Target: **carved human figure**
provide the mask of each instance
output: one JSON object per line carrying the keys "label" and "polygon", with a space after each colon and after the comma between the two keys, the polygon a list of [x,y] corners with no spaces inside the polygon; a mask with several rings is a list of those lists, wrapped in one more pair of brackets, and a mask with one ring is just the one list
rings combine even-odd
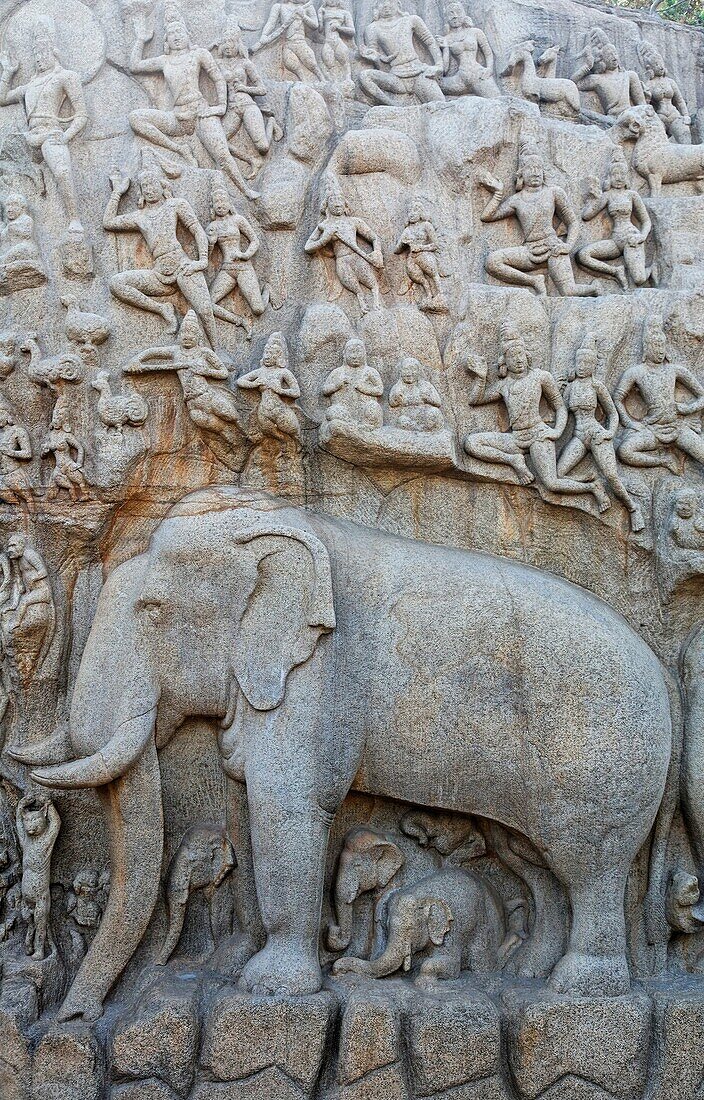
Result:
{"label": "carved human figure", "polygon": [[537,65],[533,58],[534,42],[529,40],[515,46],[510,53],[501,75],[505,77],[514,73],[518,73],[518,87],[521,95],[532,102],[556,105],[560,113],[572,118],[580,113],[581,108],[579,90],[573,80],[555,77],[556,61],[560,47],[550,47],[539,57]]}
{"label": "carved human figure", "polygon": [[221,827],[209,824],[199,824],[190,828],[183,837],[172,859],[167,873],[166,886],[166,896],[168,923],[166,937],[157,957],[157,963],[164,966],[177,947],[183,927],[190,895],[197,890],[202,891],[208,902],[211,937],[215,941],[213,922],[212,905],[215,893],[237,864],[234,850],[225,830]]}
{"label": "carved human figure", "polygon": [[260,366],[237,379],[237,386],[242,389],[259,392],[259,397],[256,414],[257,434],[261,433],[261,437],[271,437],[280,441],[300,446],[300,427],[299,412],[294,402],[301,396],[300,386],[288,365],[288,353],[285,339],[282,333],[276,331],[268,339],[265,345]]}
{"label": "carved human figure", "polygon": [[124,20],[130,22],[135,36],[147,41],[153,37],[155,29],[155,11],[157,0],[120,0]]}
{"label": "carved human figure", "polygon": [[22,854],[22,915],[27,924],[25,947],[26,953],[34,959],[41,960],[45,958],[50,944],[49,918],[51,901],[50,886],[50,873],[52,852],[61,826],[61,819],[51,799],[27,794],[18,803],[16,814],[16,831]]}
{"label": "carved human figure", "polygon": [[[52,641],[56,623],[53,595],[47,568],[40,555],[30,544],[26,536],[19,531],[10,536],[7,546],[7,557],[10,573],[10,592],[8,600],[2,606],[2,629],[5,636],[15,636],[13,646],[18,663],[20,658],[18,634],[27,635],[21,647],[23,651],[32,650],[29,654],[32,673],[38,671]],[[32,645],[26,644],[31,639]]]}
{"label": "carved human figure", "polygon": [[318,15],[312,0],[280,0],[273,4],[259,39],[252,48],[253,54],[278,40],[282,40],[282,66],[300,82],[312,78],[321,82],[324,78],[318,64],[314,52],[307,39],[308,31],[318,30]]}
{"label": "carved human figure", "polygon": [[228,380],[230,372],[213,350],[202,343],[202,335],[197,316],[190,310],[182,322],[176,345],[156,346],[142,350],[137,357],[123,368],[125,373],[137,374],[158,370],[175,372],[179,380],[189,417],[198,427],[214,433],[226,434],[228,424],[239,424],[239,418],[233,393],[222,384]]}
{"label": "carved human figure", "polygon": [[14,414],[7,404],[0,400],[0,498],[12,502],[31,502],[31,485],[25,465],[32,459],[32,447],[28,431],[17,422]]}
{"label": "carved human figure", "polygon": [[18,361],[19,342],[17,333],[12,330],[0,331],[0,381],[6,381],[14,371],[17,365]]}
{"label": "carved human figure", "polygon": [[436,229],[423,202],[416,199],[411,204],[409,209],[407,223],[394,249],[395,254],[406,254],[406,272],[411,283],[420,286],[426,297],[420,304],[420,308],[425,311],[446,312],[448,307],[441,285],[441,275],[439,263],[440,243]]}
{"label": "carved human figure", "polygon": [[78,959],[82,959],[89,944],[100,923],[105,906],[105,899],[99,873],[92,869],[83,869],[76,874],[66,898],[66,912],[68,919],[68,929],[75,955]]}
{"label": "carved human figure", "polygon": [[475,872],[457,868],[445,868],[412,884],[386,893],[377,906],[375,921],[384,930],[383,952],[371,961],[347,955],[333,963],[333,974],[355,973],[377,978],[412,969],[415,955],[424,954],[416,980],[422,985],[438,979],[457,979],[464,968],[477,973],[500,969],[500,952],[506,933],[505,915],[500,898],[488,882]]}
{"label": "carved human figure", "polygon": [[0,105],[18,103],[23,105],[28,127],[26,138],[31,148],[38,150],[56,184],[62,205],[69,220],[69,231],[82,233],[83,229],[80,218],[69,145],[85,128],[88,118],[81,77],[77,72],[63,67],[58,59],[55,42],[46,23],[38,22],[34,29],[33,49],[34,73],[26,84],[12,87],[12,80],[19,67],[19,62],[6,56],[0,59],[2,74],[0,78]]}
{"label": "carved human figure", "polygon": [[[643,362],[627,369],[620,378],[613,396],[622,423],[627,430],[617,452],[621,461],[637,467],[652,467],[663,466],[675,474],[680,473],[680,461],[672,451],[678,451],[700,463],[704,463],[704,444],[698,422],[696,430],[685,418],[704,412],[704,387],[686,365],[671,363],[668,353],[666,333],[659,318],[653,317],[645,323],[643,335]],[[628,409],[628,398],[635,392],[646,406],[643,418],[635,418]],[[677,387],[687,389],[692,396],[684,400],[678,400]]]}
{"label": "carved human figure", "polygon": [[[21,868],[18,861],[15,857],[14,844],[3,841],[0,845],[0,942],[5,942],[14,928],[15,918],[13,893],[19,885],[21,873]],[[20,915],[18,909],[16,916]]]}
{"label": "carved human figure", "polygon": [[696,491],[690,488],[678,490],[674,497],[668,529],[669,536],[676,545],[681,549],[689,551],[704,551],[704,514]]}
{"label": "carved human figure", "polygon": [[603,114],[583,110],[584,115],[598,121],[611,123],[625,110],[632,106],[645,103],[646,99],[642,84],[638,75],[634,70],[625,70],[620,61],[616,48],[601,28],[596,27],[591,30],[586,40],[580,63],[572,75],[572,79],[581,90],[594,92],[599,100]]}
{"label": "carved human figure", "polygon": [[246,161],[249,178],[255,173],[255,154],[262,158],[268,155],[273,141],[282,137],[282,131],[271,111],[256,101],[266,95],[267,88],[250,56],[238,22],[235,18],[230,18],[216,50],[218,64],[227,88],[227,111],[224,118],[224,129],[229,144],[243,130],[253,151],[254,155],[240,146],[233,154],[239,159]]}
{"label": "carved human figure", "polygon": [[445,421],[442,411],[442,400],[435,386],[423,377],[421,363],[413,357],[405,357],[401,364],[399,377],[392,387],[389,394],[389,406],[391,421],[395,427],[409,431],[435,432],[445,429]]}
{"label": "carved human figure", "polygon": [[[114,296],[125,303],[161,316],[172,334],[178,330],[178,316],[172,303],[163,301],[178,289],[197,315],[211,344],[215,344],[216,336],[213,309],[205,274],[208,264],[208,238],[188,200],[174,197],[161,171],[146,167],[139,172],[138,179],[140,198],[140,208],[128,214],[118,214],[121,197],[129,190],[131,180],[117,176],[111,177],[111,196],[103,216],[103,227],[110,232],[140,232],[154,259],[154,268],[137,268],[119,272],[110,278],[110,288]],[[197,251],[197,259],[191,259],[178,238],[178,229],[184,229],[193,237]]]}
{"label": "carved human figure", "polygon": [[66,412],[57,406],[53,411],[50,430],[41,447],[41,456],[53,455],[54,466],[49,479],[46,496],[47,501],[53,501],[57,499],[61,490],[68,491],[71,500],[75,502],[83,500],[89,493],[88,485],[83,470],[85,455],[85,446],[74,434]]}
{"label": "carved human figure", "polygon": [[[137,34],[129,60],[130,70],[136,74],[162,74],[167,85],[168,99],[166,109],[138,108],[128,114],[133,132],[159,147],[184,157],[189,163],[197,165],[194,155],[183,140],[195,135],[217,166],[247,198],[256,199],[260,195],[248,187],[230,150],[222,121],[227,109],[227,92],[226,81],[216,61],[208,50],[191,44],[188,30],[178,5],[172,0],[166,0],[164,7],[164,54],[152,57],[143,57],[147,40]],[[215,103],[211,104],[201,90],[201,76],[209,78],[214,89]]]}
{"label": "carved human figure", "polygon": [[[442,100],[444,95],[439,82],[443,72],[443,57],[439,46],[426,24],[419,16],[402,10],[400,0],[378,0],[374,10],[374,19],[364,30],[364,44],[358,49],[361,59],[371,62],[374,67],[362,70],[359,75],[360,86],[373,101],[392,106],[397,104],[396,96],[412,96],[420,103]],[[430,64],[420,55],[419,46],[429,55]]]}
{"label": "carved human figure", "polygon": [[260,240],[250,222],[242,215],[236,212],[232,199],[225,188],[215,187],[212,193],[212,220],[206,230],[211,251],[219,249],[222,263],[210,286],[214,316],[245,329],[247,336],[251,336],[251,322],[220,304],[233,291],[238,290],[249,310],[256,317],[262,316],[269,302],[270,291],[268,287],[261,288],[252,260],[259,250]]}
{"label": "carved human figure", "polygon": [[[531,288],[539,295],[547,295],[546,277],[539,270],[545,267],[559,295],[568,296],[595,296],[599,289],[592,283],[580,285],[575,282],[570,255],[578,241],[579,222],[564,189],[546,183],[543,158],[538,148],[531,142],[522,141],[520,145],[515,193],[506,199],[504,183],[487,175],[481,180],[493,194],[481,215],[482,222],[491,222],[512,217],[517,219],[524,237],[524,244],[489,252],[486,261],[486,269],[489,274],[502,281]],[[565,228],[566,236],[559,235],[555,227],[556,218]]]}
{"label": "carved human figure", "polygon": [[681,144],[691,144],[691,120],[685,99],[677,83],[668,73],[662,54],[652,43],[642,41],[638,47],[638,54],[645,71],[646,77],[644,88],[646,99],[654,108],[665,127],[668,135],[674,141]]}
{"label": "carved human figure", "polygon": [[331,951],[343,951],[348,948],[352,937],[355,902],[365,893],[379,892],[387,886],[405,863],[405,857],[399,848],[387,835],[369,827],[359,827],[352,830],[346,835],[337,865],[333,897],[335,919],[329,922],[327,930],[327,944]]}
{"label": "carved human figure", "polygon": [[[468,359],[467,370],[475,377],[469,397],[472,405],[482,405],[502,400],[508,414],[509,430],[505,432],[485,431],[471,433],[465,438],[464,449],[470,456],[485,461],[508,465],[514,470],[520,484],[529,484],[537,478],[546,489],[555,493],[578,494],[592,493],[601,512],[610,506],[609,497],[597,480],[583,481],[558,475],[555,443],[562,435],[567,425],[568,413],[555,379],[549,371],[533,367],[521,334],[508,323],[503,323],[501,330],[502,353],[497,378],[489,383],[485,363],[474,358]],[[544,417],[540,406],[544,400],[555,415],[551,425]],[[530,456],[535,474],[527,467],[525,455]]]}
{"label": "carved human figure", "polygon": [[[372,309],[377,310],[382,306],[376,271],[383,267],[384,262],[380,239],[375,230],[363,219],[352,215],[338,184],[328,182],[326,195],[321,208],[321,219],[305,244],[305,250],[309,255],[327,249],[331,250],[334,257],[336,275],[343,288],[356,295],[362,314],[369,312],[369,305],[363,290],[370,292]],[[361,241],[365,241],[371,246],[369,251],[362,246]]]}
{"label": "carved human figure", "polygon": [[34,220],[24,196],[18,192],[14,191],[5,194],[2,199],[3,217],[0,223],[0,294],[6,294],[18,290],[39,286],[46,281],[46,274],[34,233]]}
{"label": "carved human figure", "polygon": [[382,379],[377,369],[368,364],[365,345],[361,339],[351,338],[345,345],[342,365],[331,370],[324,382],[321,394],[332,401],[324,414],[326,421],[373,431],[383,426],[383,411],[381,400],[384,391]]}
{"label": "carved human figure", "polygon": [[343,0],[322,0],[318,9],[318,27],[324,37],[321,52],[321,58],[324,71],[331,80],[339,81],[345,94],[354,95],[350,56],[354,47],[355,27],[352,15]]}
{"label": "carved human figure", "polygon": [[[603,212],[612,220],[612,233],[609,239],[595,242],[579,249],[576,258],[578,263],[587,270],[614,278],[623,290],[627,290],[630,282],[637,287],[644,286],[652,274],[646,262],[645,246],[652,229],[652,223],[646,207],[638,192],[629,188],[629,170],[623,151],[617,146],[612,153],[608,175],[600,189],[597,179],[590,180],[590,194],[582,212],[582,219],[588,222]],[[619,259],[623,260],[623,266],[607,262]]]}
{"label": "carved human figure", "polygon": [[443,35],[437,40],[442,52],[443,75],[440,80],[440,87],[445,95],[475,95],[489,98],[498,96],[500,92],[494,78],[494,56],[487,37],[481,29],[475,27],[460,0],[449,0],[444,9],[446,23]]}
{"label": "carved human figure", "polygon": [[[564,392],[565,405],[574,418],[574,434],[561,452],[557,466],[558,477],[567,476],[588,453],[609,487],[630,513],[631,528],[636,533],[645,527],[642,512],[637,501],[630,494],[620,475],[613,441],[619,426],[619,415],[607,387],[598,376],[599,359],[594,337],[588,335],[576,353],[574,368]],[[604,416],[603,424],[599,418],[599,414]]]}

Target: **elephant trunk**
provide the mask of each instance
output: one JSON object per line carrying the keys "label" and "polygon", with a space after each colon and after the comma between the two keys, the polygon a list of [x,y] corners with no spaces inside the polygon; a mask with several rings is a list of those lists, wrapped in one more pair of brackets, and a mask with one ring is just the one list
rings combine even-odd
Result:
{"label": "elephant trunk", "polygon": [[183,928],[187,907],[187,897],[181,897],[171,896],[167,888],[167,904],[168,930],[163,944],[156,959],[158,965],[165,965],[177,947]]}
{"label": "elephant trunk", "polygon": [[378,958],[369,960],[353,957],[344,957],[336,961],[333,966],[333,973],[337,975],[347,973],[355,973],[374,978],[381,978],[392,974],[401,969],[410,969],[411,951],[410,947],[399,941],[394,943],[389,943],[384,951]]}
{"label": "elephant trunk", "polygon": [[335,899],[335,908],[337,923],[331,922],[328,927],[328,948],[333,951],[342,951],[348,948],[352,938],[353,918],[353,901],[336,890]]}

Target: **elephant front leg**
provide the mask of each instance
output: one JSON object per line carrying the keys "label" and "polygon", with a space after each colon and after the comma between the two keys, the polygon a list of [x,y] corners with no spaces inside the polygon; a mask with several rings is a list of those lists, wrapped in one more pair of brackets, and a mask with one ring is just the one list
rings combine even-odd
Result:
{"label": "elephant front leg", "polygon": [[244,967],[240,980],[242,989],[258,994],[308,995],[318,991],[323,984],[318,949],[324,869],[331,815],[323,811],[310,793],[310,786],[292,774],[278,780],[259,765],[254,775],[247,773],[247,779],[253,859],[258,900],[267,943]]}

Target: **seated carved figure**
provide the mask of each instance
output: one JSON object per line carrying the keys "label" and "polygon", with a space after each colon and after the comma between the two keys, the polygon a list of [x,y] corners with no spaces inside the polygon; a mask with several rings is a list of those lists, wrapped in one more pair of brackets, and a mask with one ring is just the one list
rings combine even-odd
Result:
{"label": "seated carved figure", "polygon": [[676,81],[669,75],[661,53],[652,43],[643,41],[639,45],[638,53],[646,73],[644,88],[647,101],[653,106],[666,129],[668,136],[674,141],[681,144],[691,144],[691,120],[685,99]]}
{"label": "seated carved figure", "polygon": [[[360,57],[372,63],[373,68],[362,70],[359,77],[360,86],[373,101],[392,106],[398,103],[397,97],[413,96],[418,102],[423,103],[445,99],[439,81],[443,71],[443,59],[438,44],[427,26],[419,16],[402,10],[400,0],[378,0],[374,12],[374,19],[364,30],[364,43],[359,50]],[[418,45],[426,51],[430,64],[420,55]]]}
{"label": "seated carved figure", "polygon": [[383,382],[376,368],[368,364],[365,344],[360,340],[352,337],[345,345],[342,365],[332,370],[325,380],[322,391],[323,396],[329,398],[331,403],[326,410],[324,420],[330,423],[335,422],[348,427],[371,431],[381,428],[383,424],[383,409],[381,403],[383,392]]}
{"label": "seated carved figure", "polygon": [[37,287],[48,281],[34,233],[34,219],[29,211],[26,199],[18,192],[9,192],[2,199],[4,220],[0,223],[0,296],[22,290]]}
{"label": "seated carved figure", "polygon": [[680,490],[675,496],[672,505],[668,530],[669,536],[672,540],[681,550],[703,552],[704,548],[704,512],[701,501],[696,491],[690,488]]}
{"label": "seated carved figure", "polygon": [[450,0],[445,5],[444,11],[446,22],[443,36],[437,40],[442,51],[443,75],[440,80],[440,86],[445,95],[475,95],[491,98],[500,95],[494,76],[494,56],[487,37],[481,29],[475,27],[460,0]]}
{"label": "seated carved figure", "polygon": [[422,376],[422,367],[420,362],[412,357],[407,357],[402,361],[399,377],[389,392],[389,406],[391,422],[397,428],[408,431],[435,432],[445,429],[445,420],[442,410],[442,400],[435,386]]}
{"label": "seated carved figure", "polygon": [[[603,212],[609,216],[612,222],[611,238],[581,247],[577,254],[577,262],[586,269],[615,279],[624,291],[628,289],[630,280],[635,287],[644,286],[651,276],[651,270],[646,263],[645,246],[652,229],[651,218],[643,201],[637,191],[630,189],[628,164],[621,149],[617,147],[612,153],[608,175],[601,189],[597,180],[591,180],[589,199],[582,212],[582,219],[589,222]],[[624,267],[606,262],[621,258]]]}
{"label": "seated carved figure", "polygon": [[572,75],[572,79],[581,90],[595,92],[602,108],[602,115],[584,108],[584,116],[600,122],[613,123],[623,111],[634,105],[643,104],[647,101],[638,73],[623,68],[616,49],[602,29],[597,27],[589,33],[582,54],[582,61]]}

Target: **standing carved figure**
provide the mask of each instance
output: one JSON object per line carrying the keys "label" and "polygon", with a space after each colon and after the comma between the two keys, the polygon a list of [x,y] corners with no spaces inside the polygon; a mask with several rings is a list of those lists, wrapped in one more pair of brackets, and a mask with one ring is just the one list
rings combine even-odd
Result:
{"label": "standing carved figure", "polygon": [[365,345],[361,339],[351,338],[345,345],[342,365],[330,372],[323,385],[322,394],[332,401],[325,413],[325,420],[368,430],[375,430],[383,426],[383,411],[381,400],[384,391],[381,376],[376,368],[368,364]]}
{"label": "standing carved figure", "polygon": [[596,27],[590,32],[581,55],[582,60],[572,75],[572,80],[581,90],[595,92],[602,108],[602,115],[583,108],[583,115],[595,121],[613,123],[620,114],[632,106],[646,103],[646,97],[638,74],[632,70],[625,70],[620,61],[616,48],[601,28]]}
{"label": "standing carved figure", "polygon": [[[144,58],[145,39],[137,35],[130,57],[130,70],[136,74],[162,73],[168,89],[169,99],[166,109],[140,108],[130,112],[129,119],[133,132],[155,145],[182,156],[197,167],[194,154],[183,140],[195,135],[220,169],[247,198],[255,199],[260,196],[248,187],[230,151],[222,120],[227,108],[227,89],[225,79],[217,63],[208,50],[192,45],[183,16],[173,0],[166,0],[164,18],[164,53],[154,57]],[[202,74],[211,81],[215,91],[215,104],[210,104],[199,87]]]}
{"label": "standing carved figure", "polygon": [[233,149],[231,142],[243,131],[250,145],[262,159],[268,155],[273,141],[282,138],[282,131],[271,111],[256,101],[266,95],[267,88],[251,59],[238,22],[232,16],[228,21],[221,40],[216,49],[218,64],[227,87],[227,111],[224,118],[224,129],[231,150],[237,158],[245,161],[250,178],[255,172],[255,156],[240,147]]}
{"label": "standing carved figure", "polygon": [[646,99],[654,108],[665,127],[668,135],[675,142],[681,144],[691,144],[691,120],[685,99],[677,83],[668,73],[662,54],[653,44],[644,41],[639,44],[638,53],[646,74],[644,88]]}
{"label": "standing carved figure", "polygon": [[0,499],[31,504],[31,484],[25,466],[32,458],[32,449],[29,435],[25,428],[18,424],[12,410],[4,403],[0,401]]}
{"label": "standing carved figure", "polygon": [[35,70],[28,83],[12,88],[12,80],[19,67],[19,61],[6,57],[1,58],[2,74],[0,78],[0,105],[16,103],[23,105],[28,125],[26,139],[32,149],[38,150],[56,184],[62,205],[68,218],[70,232],[83,233],[71,161],[70,144],[85,128],[88,118],[80,73],[63,67],[58,59],[54,40],[47,25],[39,22],[34,29],[33,53]]}
{"label": "standing carved figure", "polygon": [[[41,669],[54,637],[56,626],[56,613],[50,579],[45,563],[23,533],[15,532],[9,537],[5,562],[7,566],[7,585],[3,583],[3,590],[8,587],[7,597],[0,606],[0,624],[5,651],[10,657],[23,686],[27,685]],[[23,759],[18,753],[12,753],[16,759]]]}
{"label": "standing carved figure", "polygon": [[66,913],[68,918],[69,932],[75,957],[80,961],[84,957],[86,950],[98,927],[105,907],[104,889],[98,872],[91,869],[84,869],[76,873],[66,899]]}
{"label": "standing carved figure", "polygon": [[[698,418],[694,424],[684,418],[699,416],[704,410],[704,387],[686,365],[671,363],[667,348],[667,337],[659,318],[653,318],[645,323],[643,335],[643,362],[627,369],[618,382],[613,398],[626,432],[618,450],[620,460],[638,468],[663,466],[675,474],[681,473],[680,462],[673,449],[704,464],[704,441],[701,434],[701,423]],[[628,398],[634,391],[645,405],[645,414],[641,419],[635,418],[627,407]],[[684,401],[677,398],[677,387],[685,388],[692,396]]]}
{"label": "standing carved figure", "polygon": [[[469,400],[474,405],[483,405],[502,400],[508,414],[509,428],[507,432],[486,431],[474,432],[465,437],[464,448],[469,455],[482,461],[508,465],[514,470],[520,484],[531,484],[536,478],[550,492],[578,495],[592,493],[601,512],[611,506],[608,496],[597,480],[582,481],[558,475],[555,443],[562,435],[567,424],[568,413],[555,379],[549,371],[533,367],[522,336],[510,324],[504,323],[501,330],[502,354],[497,378],[489,384],[485,363],[475,359],[468,360],[467,369],[475,378]],[[552,424],[546,422],[541,407],[541,402],[546,402],[555,417]],[[525,455],[530,456],[536,475],[527,466]]]}
{"label": "standing carved figure", "polygon": [[282,40],[282,59],[283,67],[294,76],[296,80],[305,82],[308,77],[322,82],[324,77],[317,63],[314,52],[307,40],[307,31],[318,29],[318,16],[312,0],[278,0],[272,7],[259,39],[252,49],[253,54],[278,40]]}
{"label": "standing carved figure", "polygon": [[449,0],[444,10],[446,22],[443,36],[437,40],[442,52],[443,74],[440,80],[440,88],[445,95],[473,95],[491,98],[501,95],[494,77],[494,56],[487,37],[481,29],[475,27],[460,0]]}
{"label": "standing carved figure", "polygon": [[[563,188],[546,184],[543,158],[538,148],[533,143],[522,141],[520,145],[515,193],[506,199],[504,183],[487,175],[482,181],[493,194],[481,215],[482,222],[491,222],[512,217],[518,221],[524,237],[523,245],[492,251],[487,256],[486,269],[489,274],[502,281],[531,288],[541,296],[547,295],[546,277],[538,270],[545,267],[560,296],[596,296],[599,290],[593,283],[580,285],[575,282],[570,256],[578,240],[580,223]],[[559,235],[555,227],[556,218],[565,228],[566,236]]]}
{"label": "standing carved figure", "polygon": [[53,455],[54,465],[47,488],[46,500],[53,501],[57,499],[61,490],[68,491],[71,500],[75,502],[85,499],[89,492],[83,469],[85,457],[85,446],[74,434],[69,420],[65,412],[57,405],[52,413],[51,429],[44,441],[41,450],[42,456]]}
{"label": "standing carved figure", "polygon": [[250,222],[242,215],[236,212],[232,199],[225,188],[215,187],[212,193],[212,220],[206,230],[211,251],[219,247],[222,263],[209,288],[215,316],[245,329],[247,337],[251,337],[251,323],[245,318],[219,304],[233,291],[238,290],[251,313],[257,318],[263,314],[269,302],[269,287],[261,288],[252,261],[260,246],[260,241]]}
{"label": "standing carved figure", "polygon": [[157,370],[175,372],[180,383],[188,415],[194,424],[208,431],[221,434],[226,433],[228,424],[239,424],[239,417],[232,392],[223,384],[228,380],[230,372],[211,348],[203,345],[200,327],[195,313],[190,310],[183,321],[179,332],[177,344],[169,346],[156,346],[142,350],[137,357],[123,368],[125,373],[137,374]]}
{"label": "standing carved figure", "polygon": [[47,798],[40,798],[28,793],[18,803],[16,814],[16,830],[22,853],[22,916],[27,924],[25,952],[35,960],[45,959],[51,941],[49,923],[51,899],[50,886],[51,855],[61,826],[61,820],[54,804]]}
{"label": "standing carved figure", "polygon": [[165,939],[157,957],[157,964],[165,965],[177,947],[183,927],[190,895],[197,890],[203,891],[208,902],[211,937],[215,942],[212,908],[215,893],[229,874],[237,865],[234,849],[224,829],[210,824],[199,824],[190,828],[183,837],[168,869],[166,884],[166,897],[168,920],[168,927]]}
{"label": "standing carved figure", "polygon": [[[575,366],[564,393],[565,405],[574,418],[574,434],[562,451],[557,464],[558,477],[567,476],[589,454],[608,485],[629,511],[632,531],[637,532],[643,530],[644,522],[640,506],[627,489],[619,473],[615,449],[613,441],[619,426],[619,414],[606,386],[597,375],[599,361],[595,338],[588,336],[576,353]],[[605,419],[603,423],[596,417],[601,409]]]}
{"label": "standing carved figure", "polygon": [[257,391],[260,395],[256,412],[257,434],[261,438],[270,437],[300,447],[300,426],[299,415],[295,402],[301,395],[300,387],[288,364],[288,353],[285,339],[281,332],[275,332],[267,340],[259,367],[238,378],[237,385],[240,389]]}
{"label": "standing carved figure", "polygon": [[[125,303],[161,316],[172,334],[178,331],[178,315],[172,303],[163,301],[178,289],[197,315],[212,345],[216,342],[215,322],[210,294],[205,275],[208,264],[208,238],[192,207],[186,200],[174,197],[161,172],[148,167],[141,170],[138,176],[140,208],[128,214],[118,214],[120,200],[130,187],[130,178],[111,176],[112,193],[103,217],[103,228],[112,232],[140,232],[153,257],[154,267],[121,271],[111,277],[110,288],[114,296]],[[193,238],[197,251],[197,259],[192,259],[184,249],[178,237],[179,228],[185,229]]]}
{"label": "standing carved figure", "polygon": [[341,83],[343,91],[351,97],[354,93],[350,56],[354,47],[355,27],[352,15],[343,0],[321,0],[318,12],[318,26],[323,35],[321,57],[324,70],[330,78]]}
{"label": "standing carved figure", "polygon": [[392,422],[395,427],[408,431],[435,432],[445,429],[445,421],[442,411],[442,400],[435,386],[422,376],[422,364],[414,357],[406,357],[402,361],[398,380],[394,384],[389,393],[389,408]]}
{"label": "standing carved figure", "polygon": [[[436,40],[423,20],[417,15],[403,11],[399,0],[379,0],[374,9],[374,19],[364,30],[364,44],[359,49],[360,58],[372,63],[374,67],[360,71],[359,82],[363,90],[373,101],[390,106],[397,105],[396,96],[413,96],[420,103],[442,100],[444,95],[439,82],[443,72],[443,57]],[[425,50],[430,59],[430,64],[420,56],[416,42]]]}
{"label": "standing carved figure", "polygon": [[414,200],[409,209],[407,223],[394,249],[395,254],[406,253],[406,272],[411,283],[420,287],[425,292],[425,298],[420,304],[420,309],[428,311],[446,312],[448,307],[441,286],[441,274],[439,264],[440,243],[436,229],[422,201]]}
{"label": "standing carved figure", "polygon": [[[327,249],[333,252],[336,275],[342,287],[356,295],[362,315],[369,311],[369,305],[363,291],[368,290],[371,296],[373,310],[381,309],[381,300],[376,272],[383,267],[384,261],[380,239],[375,230],[363,219],[352,215],[337,182],[328,181],[325,198],[321,208],[321,219],[304,245],[306,253],[311,254]],[[360,241],[366,241],[371,249],[365,249]]]}
{"label": "standing carved figure", "polygon": [[[630,280],[635,287],[645,286],[652,274],[646,263],[645,246],[652,229],[652,223],[646,207],[638,192],[630,188],[628,165],[621,149],[617,146],[612,153],[608,176],[600,189],[597,179],[590,180],[590,194],[582,213],[583,220],[588,221],[605,212],[612,221],[612,237],[581,247],[576,257],[578,263],[587,270],[614,278],[623,290],[628,290]],[[622,259],[623,266],[606,261]]]}

